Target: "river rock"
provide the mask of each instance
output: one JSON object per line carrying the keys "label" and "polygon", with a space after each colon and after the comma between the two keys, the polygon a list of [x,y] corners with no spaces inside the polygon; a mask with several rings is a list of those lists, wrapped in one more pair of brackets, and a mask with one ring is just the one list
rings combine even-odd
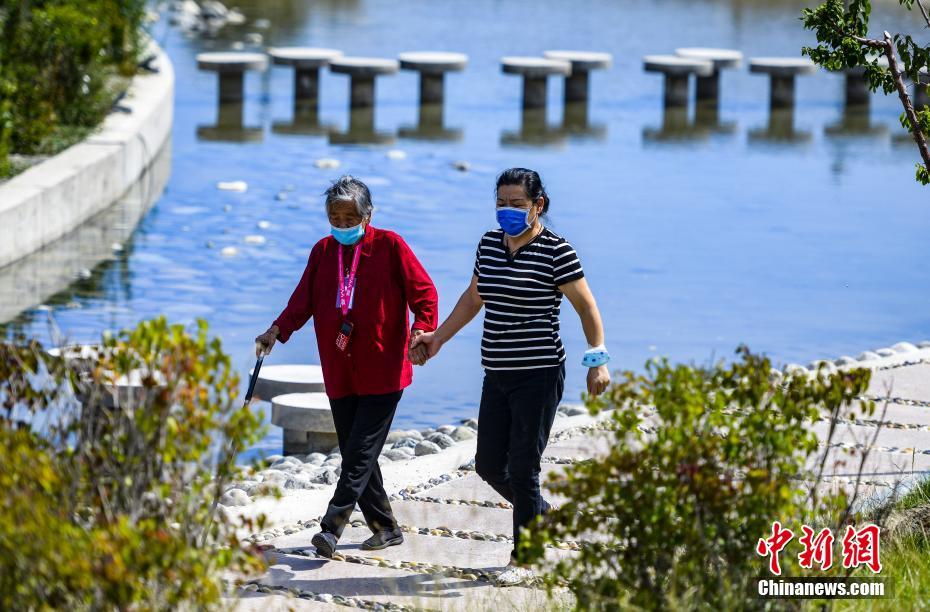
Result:
{"label": "river rock", "polygon": [[217,189],[225,191],[242,192],[246,192],[248,188],[248,184],[244,181],[230,181],[226,182],[217,182]]}
{"label": "river rock", "polygon": [[450,435],[451,438],[456,441],[462,441],[472,439],[476,437],[476,432],[471,428],[464,426],[459,426],[454,429]]}
{"label": "river rock", "polygon": [[454,431],[455,427],[451,425],[442,425],[438,427],[437,426],[436,431],[437,431],[447,435],[451,434]]}
{"label": "river rock", "polygon": [[926,536],[930,531],[930,503],[926,503],[904,510],[898,510],[894,511],[887,517],[885,529],[892,539],[904,539],[916,536]]}
{"label": "river rock", "polygon": [[243,506],[248,505],[251,501],[246,491],[238,488],[234,488],[223,494],[219,501],[219,503],[225,506]]}
{"label": "river rock", "polygon": [[418,430],[412,429],[406,431],[406,436],[418,441],[423,439],[423,436]]}
{"label": "river rock", "polygon": [[426,437],[427,440],[436,444],[443,449],[448,448],[455,444],[455,440],[448,435],[440,432],[436,432]]}
{"label": "river rock", "polygon": [[462,421],[462,425],[469,427],[477,431],[478,425],[478,420],[475,418],[470,418]]}
{"label": "river rock", "polygon": [[416,445],[415,450],[415,456],[429,455],[438,453],[442,450],[439,445],[435,443],[428,440],[423,440]]}
{"label": "river rock", "polygon": [[285,489],[291,489],[304,490],[317,488],[318,485],[314,484],[309,475],[301,473],[290,476],[285,484]]}
{"label": "river rock", "polygon": [[573,406],[569,406],[564,413],[568,416],[578,416],[588,414],[588,409],[584,406],[575,405]]}
{"label": "river rock", "polygon": [[323,454],[318,452],[308,454],[305,461],[305,463],[316,465],[322,465],[327,458],[327,456]]}
{"label": "river rock", "polygon": [[382,455],[393,461],[401,461],[409,459],[415,456],[414,451],[408,447],[401,448],[393,448],[385,450]]}
{"label": "river rock", "polygon": [[261,483],[285,484],[289,476],[285,472],[275,469],[270,469],[262,471],[259,475],[262,477]]}
{"label": "river rock", "polygon": [[338,480],[338,475],[335,468],[326,469],[317,477],[316,482],[329,485],[335,484]]}
{"label": "river rock", "polygon": [[415,448],[419,440],[408,437],[399,440],[394,443],[391,448],[395,449],[404,448]]}
{"label": "river rock", "polygon": [[225,20],[228,14],[228,9],[221,3],[215,0],[202,0],[200,7],[200,11],[201,17],[208,19]]}
{"label": "river rock", "polygon": [[334,169],[340,167],[340,161],[336,159],[328,158],[315,159],[314,166],[321,169]]}
{"label": "river rock", "polygon": [[391,430],[388,434],[385,440],[385,444],[392,444],[408,436],[404,430]]}
{"label": "river rock", "polygon": [[274,469],[279,469],[289,471],[297,468],[303,464],[297,457],[291,456],[283,457],[272,463],[270,467]]}

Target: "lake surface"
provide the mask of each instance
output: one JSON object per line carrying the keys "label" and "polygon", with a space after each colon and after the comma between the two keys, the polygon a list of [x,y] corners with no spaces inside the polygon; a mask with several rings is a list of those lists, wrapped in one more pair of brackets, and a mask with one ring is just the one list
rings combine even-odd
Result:
{"label": "lake surface", "polygon": [[[400,232],[424,263],[439,289],[441,316],[448,314],[470,277],[476,242],[494,223],[493,184],[498,171],[517,164],[540,171],[552,199],[550,226],[575,244],[602,312],[615,369],[639,369],[654,354],[696,363],[729,356],[740,342],[783,363],[858,354],[861,350],[930,337],[930,192],[913,181],[916,146],[897,141],[899,101],[875,94],[865,135],[836,134],[842,118],[843,79],[827,72],[799,79],[792,135],[769,137],[768,80],[743,68],[723,73],[719,128],[662,129],[662,78],[641,69],[643,54],[672,52],[677,46],[717,46],[742,50],[747,56],[794,55],[813,39],[797,20],[804,3],[672,0],[609,2],[337,2],[236,0],[250,23],[222,31],[215,40],[185,36],[162,19],[152,30],[172,58],[177,76],[171,174],[164,193],[114,257],[5,326],[49,340],[48,315],[72,341],[92,341],[104,332],[162,313],[178,323],[205,317],[245,377],[253,361],[253,340],[278,314],[300,276],[311,246],[329,231],[320,194],[332,179],[347,171],[369,183],[376,207],[374,225]],[[375,124],[385,144],[347,145],[337,136],[292,133],[292,71],[280,67],[247,76],[243,122],[250,130],[232,134],[211,128],[217,121],[215,74],[197,71],[195,55],[202,50],[225,49],[251,32],[263,34],[263,45],[336,47],[351,55],[393,57],[406,50],[460,50],[471,57],[467,71],[447,77],[445,119],[451,141],[410,138],[418,116],[416,75],[405,72],[378,80]],[[525,132],[521,143],[520,79],[500,73],[500,56],[533,55],[560,48],[606,51],[614,55],[614,68],[592,75],[589,130],[562,130],[561,82],[550,80],[549,128]],[[476,415],[482,374],[479,362],[480,319],[476,319],[426,367],[418,369],[397,413],[397,427],[436,425]],[[563,337],[569,357],[565,401],[578,400],[586,372],[578,363],[585,344],[578,319],[567,301],[563,308]],[[348,127],[348,78],[323,72],[320,121],[343,133]],[[267,363],[318,362],[311,324],[268,357]],[[876,29],[919,31],[919,25],[890,2],[875,8]],[[246,193],[218,191],[217,181],[247,181]],[[281,433],[275,427],[259,448],[278,450]],[[339,159],[338,170],[314,167],[319,158]],[[266,238],[261,246],[245,242],[249,234]],[[233,258],[219,254],[228,245],[239,249]],[[471,164],[465,173],[452,167],[458,160]],[[255,28],[256,18],[269,19],[270,28]]]}

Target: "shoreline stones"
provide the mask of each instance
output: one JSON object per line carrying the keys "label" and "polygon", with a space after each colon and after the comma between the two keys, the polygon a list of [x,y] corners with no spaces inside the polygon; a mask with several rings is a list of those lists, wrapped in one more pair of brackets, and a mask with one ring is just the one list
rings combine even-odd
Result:
{"label": "shoreline stones", "polygon": [[[298,490],[313,490],[335,485],[341,473],[342,458],[339,448],[335,447],[327,454],[320,452],[286,455],[274,454],[264,457],[261,468],[254,470],[246,469],[240,481],[231,483],[226,489],[220,501],[223,506],[246,506],[259,496]],[[398,461],[408,461],[421,456],[437,454],[459,442],[476,439],[478,422],[475,417],[461,420],[459,425],[444,424],[434,428],[412,429],[394,429],[388,433],[384,447],[378,458],[380,464]],[[474,459],[455,472],[432,479],[427,483],[413,487],[408,487],[394,495],[390,499],[405,499],[415,493],[474,471]],[[563,403],[557,408],[559,416],[571,416],[588,413],[582,404]],[[590,430],[574,428],[551,437],[552,442]]]}

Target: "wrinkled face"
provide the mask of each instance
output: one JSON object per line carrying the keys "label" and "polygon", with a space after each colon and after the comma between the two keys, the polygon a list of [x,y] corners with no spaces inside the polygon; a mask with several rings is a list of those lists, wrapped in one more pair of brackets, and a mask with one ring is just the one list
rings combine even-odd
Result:
{"label": "wrinkled face", "polygon": [[511,207],[526,210],[531,208],[535,208],[537,217],[541,214],[544,203],[543,198],[539,198],[534,202],[530,199],[522,185],[502,185],[497,190],[496,203],[496,207]]}
{"label": "wrinkled face", "polygon": [[337,228],[350,228],[358,225],[364,221],[370,220],[370,216],[363,218],[359,213],[355,202],[346,200],[332,202],[328,212],[328,218],[331,225]]}

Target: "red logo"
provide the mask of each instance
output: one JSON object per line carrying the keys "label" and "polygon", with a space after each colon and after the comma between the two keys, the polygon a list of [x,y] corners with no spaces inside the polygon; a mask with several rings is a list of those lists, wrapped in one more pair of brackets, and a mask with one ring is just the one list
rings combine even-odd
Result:
{"label": "red logo", "polygon": [[[864,565],[874,573],[879,573],[882,568],[880,560],[880,527],[873,525],[867,525],[858,530],[851,526],[847,526],[842,542],[842,566],[847,569],[854,568]],[[816,563],[823,572],[833,567],[833,549],[835,538],[830,528],[824,528],[817,532],[810,526],[802,525],[803,534],[798,540],[804,549],[797,555],[801,568],[812,569]],[[782,571],[779,561],[779,555],[796,535],[789,529],[782,526],[780,522],[776,521],[772,523],[771,537],[759,539],[756,546],[756,554],[769,558],[769,568],[774,575],[781,575]]]}
{"label": "red logo", "polygon": [[780,522],[774,521],[772,527],[772,536],[766,539],[759,539],[757,544],[756,551],[760,556],[769,556],[770,571],[776,575],[781,575],[781,570],[778,559],[778,555],[785,547],[794,536],[791,530],[782,528]]}
{"label": "red logo", "polygon": [[853,568],[864,564],[874,573],[879,573],[882,567],[880,562],[879,543],[880,527],[873,525],[869,525],[857,531],[851,524],[846,530],[843,540],[843,568]]}

